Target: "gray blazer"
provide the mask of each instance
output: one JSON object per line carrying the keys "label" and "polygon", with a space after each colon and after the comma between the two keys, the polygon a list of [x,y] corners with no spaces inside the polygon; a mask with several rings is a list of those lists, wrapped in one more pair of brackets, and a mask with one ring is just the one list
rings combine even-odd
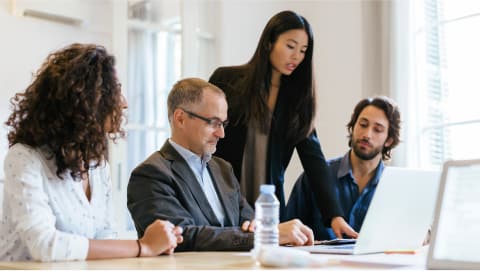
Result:
{"label": "gray blazer", "polygon": [[127,204],[135,224],[139,237],[143,236],[146,227],[156,219],[168,220],[172,223],[183,228],[184,242],[177,247],[176,251],[248,250],[253,248],[254,233],[245,233],[239,228],[242,222],[253,219],[253,210],[241,194],[238,182],[229,163],[220,158],[213,156],[207,166],[225,213],[224,227],[221,226],[193,172],[179,153],[166,141],[161,150],[154,153],[141,164],[133,170],[129,182],[127,192]]}

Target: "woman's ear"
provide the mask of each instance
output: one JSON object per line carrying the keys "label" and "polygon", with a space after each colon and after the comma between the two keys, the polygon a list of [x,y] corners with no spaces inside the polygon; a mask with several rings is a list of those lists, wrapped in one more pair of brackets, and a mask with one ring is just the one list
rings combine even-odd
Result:
{"label": "woman's ear", "polygon": [[270,42],[264,44],[266,45],[264,46],[267,51],[270,52],[271,52],[272,47],[272,43]]}

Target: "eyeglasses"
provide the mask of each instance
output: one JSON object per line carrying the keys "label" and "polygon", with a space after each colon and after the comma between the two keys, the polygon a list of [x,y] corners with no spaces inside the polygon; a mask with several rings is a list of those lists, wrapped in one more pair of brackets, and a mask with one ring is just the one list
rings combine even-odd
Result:
{"label": "eyeglasses", "polygon": [[188,114],[193,117],[195,117],[206,122],[207,124],[213,128],[218,129],[216,128],[221,128],[225,129],[229,123],[229,120],[222,121],[218,118],[217,117],[209,118],[204,117],[197,114],[181,108],[182,110]]}

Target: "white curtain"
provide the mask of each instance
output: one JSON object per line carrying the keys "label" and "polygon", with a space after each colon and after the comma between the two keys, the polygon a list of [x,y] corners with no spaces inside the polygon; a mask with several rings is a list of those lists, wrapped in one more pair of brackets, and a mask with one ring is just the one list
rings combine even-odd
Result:
{"label": "white curtain", "polygon": [[137,164],[145,159],[149,153],[154,152],[156,147],[155,132],[148,132],[146,127],[152,126],[156,123],[157,111],[157,104],[156,106],[158,92],[157,75],[158,66],[157,61],[157,41],[156,34],[146,31],[131,29],[133,30],[129,30],[128,41],[128,87],[127,100],[129,101],[128,116],[128,171],[132,170]]}

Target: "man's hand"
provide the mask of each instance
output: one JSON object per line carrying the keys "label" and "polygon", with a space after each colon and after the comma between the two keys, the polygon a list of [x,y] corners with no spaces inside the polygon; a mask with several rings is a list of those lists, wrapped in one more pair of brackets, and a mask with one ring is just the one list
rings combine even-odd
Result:
{"label": "man's hand", "polygon": [[288,244],[296,246],[307,245],[313,245],[314,241],[314,237],[313,232],[310,228],[305,225],[298,219],[295,219],[282,223],[278,225],[279,233],[279,245],[286,245]]}
{"label": "man's hand", "polygon": [[250,220],[252,221],[246,220],[248,221],[244,221],[241,227],[242,231],[247,232],[254,232],[256,227],[256,225],[255,220]]}
{"label": "man's hand", "polygon": [[338,216],[339,217],[334,217],[331,222],[331,227],[337,238],[343,238],[343,234],[344,234],[349,237],[353,238],[357,238],[358,237],[358,233],[353,230],[348,223],[346,223],[344,219],[342,217]]}

